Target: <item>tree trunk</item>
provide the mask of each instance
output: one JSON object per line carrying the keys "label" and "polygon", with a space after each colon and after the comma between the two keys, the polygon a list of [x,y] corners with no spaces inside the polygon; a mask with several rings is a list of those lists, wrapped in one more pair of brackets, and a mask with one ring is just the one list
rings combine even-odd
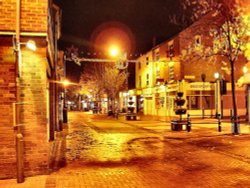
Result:
{"label": "tree trunk", "polygon": [[239,134],[238,126],[238,122],[237,119],[238,121],[237,108],[236,102],[235,89],[235,85],[234,70],[234,61],[230,61],[231,67],[231,86],[232,96],[233,112],[232,122],[234,127],[234,134]]}

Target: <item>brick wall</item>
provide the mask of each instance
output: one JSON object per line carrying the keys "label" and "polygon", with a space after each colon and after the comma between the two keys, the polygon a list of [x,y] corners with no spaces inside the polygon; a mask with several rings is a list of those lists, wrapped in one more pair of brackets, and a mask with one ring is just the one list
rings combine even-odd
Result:
{"label": "brick wall", "polygon": [[[46,32],[47,30],[47,20],[48,4],[48,0],[20,0],[21,2],[21,31],[25,32],[29,31],[36,32]],[[16,0],[0,0],[0,30],[3,31],[11,31],[15,30],[16,10]]]}
{"label": "brick wall", "polygon": [[[221,68],[226,65],[226,67],[231,68],[227,58],[220,56],[212,56],[209,58],[200,58],[198,54],[193,56],[191,55],[189,59],[182,60],[181,63],[182,71],[182,75],[193,75],[196,77],[196,81],[201,81],[201,74],[206,74],[206,81],[215,81],[214,74],[215,72],[219,72],[227,81],[231,81],[230,73],[222,70]],[[195,49],[194,44],[195,46],[195,36],[201,36],[201,45],[203,45],[207,48],[213,46],[213,38],[208,34],[212,29],[208,26],[218,23],[222,22],[222,20],[218,18],[214,17],[210,15],[206,15],[205,17],[191,25],[191,26],[179,33],[180,45],[180,51],[187,50],[191,48],[193,50]],[[236,69],[235,70],[235,77],[237,81],[242,75],[242,69],[246,62],[246,60],[243,56],[239,56],[235,64]],[[200,52],[197,50],[197,54]],[[223,64],[223,62],[227,64]]]}
{"label": "brick wall", "polygon": [[[26,125],[22,127],[22,131],[24,139],[24,160],[25,176],[30,176],[38,174],[44,174],[48,173],[48,161],[49,147],[47,131],[47,102],[47,87],[48,83],[47,72],[47,64],[46,47],[39,48],[34,53],[22,46],[22,61],[21,68],[20,91],[20,101],[28,103],[20,106],[20,115],[21,123]],[[16,101],[15,90],[15,56],[13,52],[12,41],[12,37],[0,37],[0,97],[0,163],[0,179],[7,178],[12,178],[16,177],[16,162],[15,137],[16,133],[13,126],[13,109],[12,104]],[[40,38],[40,43],[45,43],[45,39],[41,42]]]}
{"label": "brick wall", "polygon": [[41,48],[34,52],[27,50],[22,50],[23,54],[22,59],[21,78],[20,82],[21,90],[21,96],[20,100],[28,103],[21,107],[21,123],[25,124],[23,131],[24,140],[25,146],[25,166],[25,175],[28,176],[38,174],[43,174],[48,172],[48,148],[49,150],[47,131],[47,108],[47,83],[46,66],[47,62],[46,55],[46,48]]}
{"label": "brick wall", "polygon": [[15,102],[15,67],[13,55],[13,49],[2,43],[4,43],[1,39],[0,54],[0,139],[1,137],[0,144],[0,178],[6,178],[15,176],[16,171],[15,140],[15,135],[13,127],[13,116],[12,103]]}
{"label": "brick wall", "polygon": [[[49,39],[42,37],[33,37],[38,47],[37,51],[33,52],[27,49],[22,45],[21,49],[22,53],[22,57],[20,85],[20,102],[26,102],[26,104],[20,106],[20,123],[25,125],[21,127],[24,139],[24,172],[25,176],[30,176],[38,174],[44,174],[48,173],[49,146],[48,137],[49,112],[48,89],[49,81],[47,74],[49,68],[48,54],[47,50]],[[0,139],[0,179],[7,178],[12,178],[16,177],[16,159],[15,138],[16,132],[13,126],[13,109],[12,105],[16,100],[15,56],[12,45],[12,36],[0,35]],[[32,32],[47,33],[48,27],[48,10],[49,0],[21,0],[21,32]],[[0,0],[0,31],[14,31],[16,19],[16,0]],[[32,38],[21,35],[21,41],[23,42]]]}

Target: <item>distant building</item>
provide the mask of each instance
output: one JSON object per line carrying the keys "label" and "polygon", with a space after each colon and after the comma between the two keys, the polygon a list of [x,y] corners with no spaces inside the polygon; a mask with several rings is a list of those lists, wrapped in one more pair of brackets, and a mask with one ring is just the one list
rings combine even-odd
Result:
{"label": "distant building", "polygon": [[[202,45],[213,47],[213,41],[209,33],[209,29],[208,24],[214,23],[215,18],[217,23],[221,23],[222,19],[216,18],[211,14],[208,14],[172,38],[156,46],[146,53],[137,59],[136,68],[136,88],[133,90],[129,90],[128,95],[120,93],[121,108],[126,108],[128,98],[134,100],[134,104],[137,112],[154,117],[164,119],[169,119],[174,117],[176,107],[174,102],[176,97],[177,92],[183,92],[186,101],[184,106],[189,114],[198,116],[203,114],[213,116],[220,114],[224,116],[229,116],[232,106],[230,76],[229,66],[223,58],[218,56],[214,56],[214,62],[209,61],[205,58],[196,58],[195,55],[186,59],[182,57],[192,49],[198,54]],[[249,98],[249,91],[246,97],[246,86],[236,87],[236,92],[238,111],[239,115],[245,115],[248,108],[246,105],[246,98],[250,99]],[[246,65],[247,61],[243,56],[239,56],[236,64],[235,81],[239,80],[243,75],[243,67]],[[217,71],[221,77],[218,79],[226,81],[227,93],[220,92],[220,87],[217,87],[214,75]]]}
{"label": "distant building", "polygon": [[[60,112],[58,106],[60,102],[59,92],[59,87],[55,81],[61,79],[64,73],[63,68],[63,60],[59,61],[57,46],[57,41],[60,36],[60,9],[49,0],[31,1],[19,0],[15,1],[11,0],[6,0],[1,2],[0,17],[0,126],[0,170],[0,179],[16,177],[16,145],[15,140],[17,132],[23,134],[24,148],[24,176],[29,176],[48,173],[49,165],[49,152],[50,146],[49,141],[54,140],[55,131],[59,129],[59,118]],[[28,40],[34,40],[37,46],[37,51],[31,51],[23,44],[28,42]],[[20,41],[20,50],[18,47],[18,41]]]}

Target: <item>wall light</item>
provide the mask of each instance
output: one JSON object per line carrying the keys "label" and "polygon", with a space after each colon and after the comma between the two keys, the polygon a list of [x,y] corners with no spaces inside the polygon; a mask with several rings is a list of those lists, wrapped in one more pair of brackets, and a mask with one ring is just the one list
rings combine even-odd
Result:
{"label": "wall light", "polygon": [[13,38],[13,47],[15,52],[21,51],[20,50],[21,45],[26,45],[27,48],[33,51],[37,51],[35,50],[37,49],[35,41],[31,40],[29,40],[26,42],[20,42],[16,41],[16,39],[14,35]]}
{"label": "wall light", "polygon": [[26,44],[27,48],[31,49],[32,51],[36,51],[37,48],[36,45],[35,41],[31,40],[29,40]]}

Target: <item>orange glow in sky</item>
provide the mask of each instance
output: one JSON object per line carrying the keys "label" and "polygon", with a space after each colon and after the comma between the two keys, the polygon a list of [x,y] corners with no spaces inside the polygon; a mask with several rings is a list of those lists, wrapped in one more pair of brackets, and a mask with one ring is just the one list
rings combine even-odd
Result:
{"label": "orange glow in sky", "polygon": [[106,54],[110,54],[110,47],[115,45],[116,47],[117,45],[117,50],[115,50],[111,53],[118,53],[118,51],[125,52],[130,52],[134,50],[135,46],[134,41],[134,37],[132,33],[129,28],[125,25],[121,23],[117,22],[109,22],[102,24],[96,28],[93,34],[92,33],[91,41],[94,45],[95,50],[100,52],[105,52]]}

